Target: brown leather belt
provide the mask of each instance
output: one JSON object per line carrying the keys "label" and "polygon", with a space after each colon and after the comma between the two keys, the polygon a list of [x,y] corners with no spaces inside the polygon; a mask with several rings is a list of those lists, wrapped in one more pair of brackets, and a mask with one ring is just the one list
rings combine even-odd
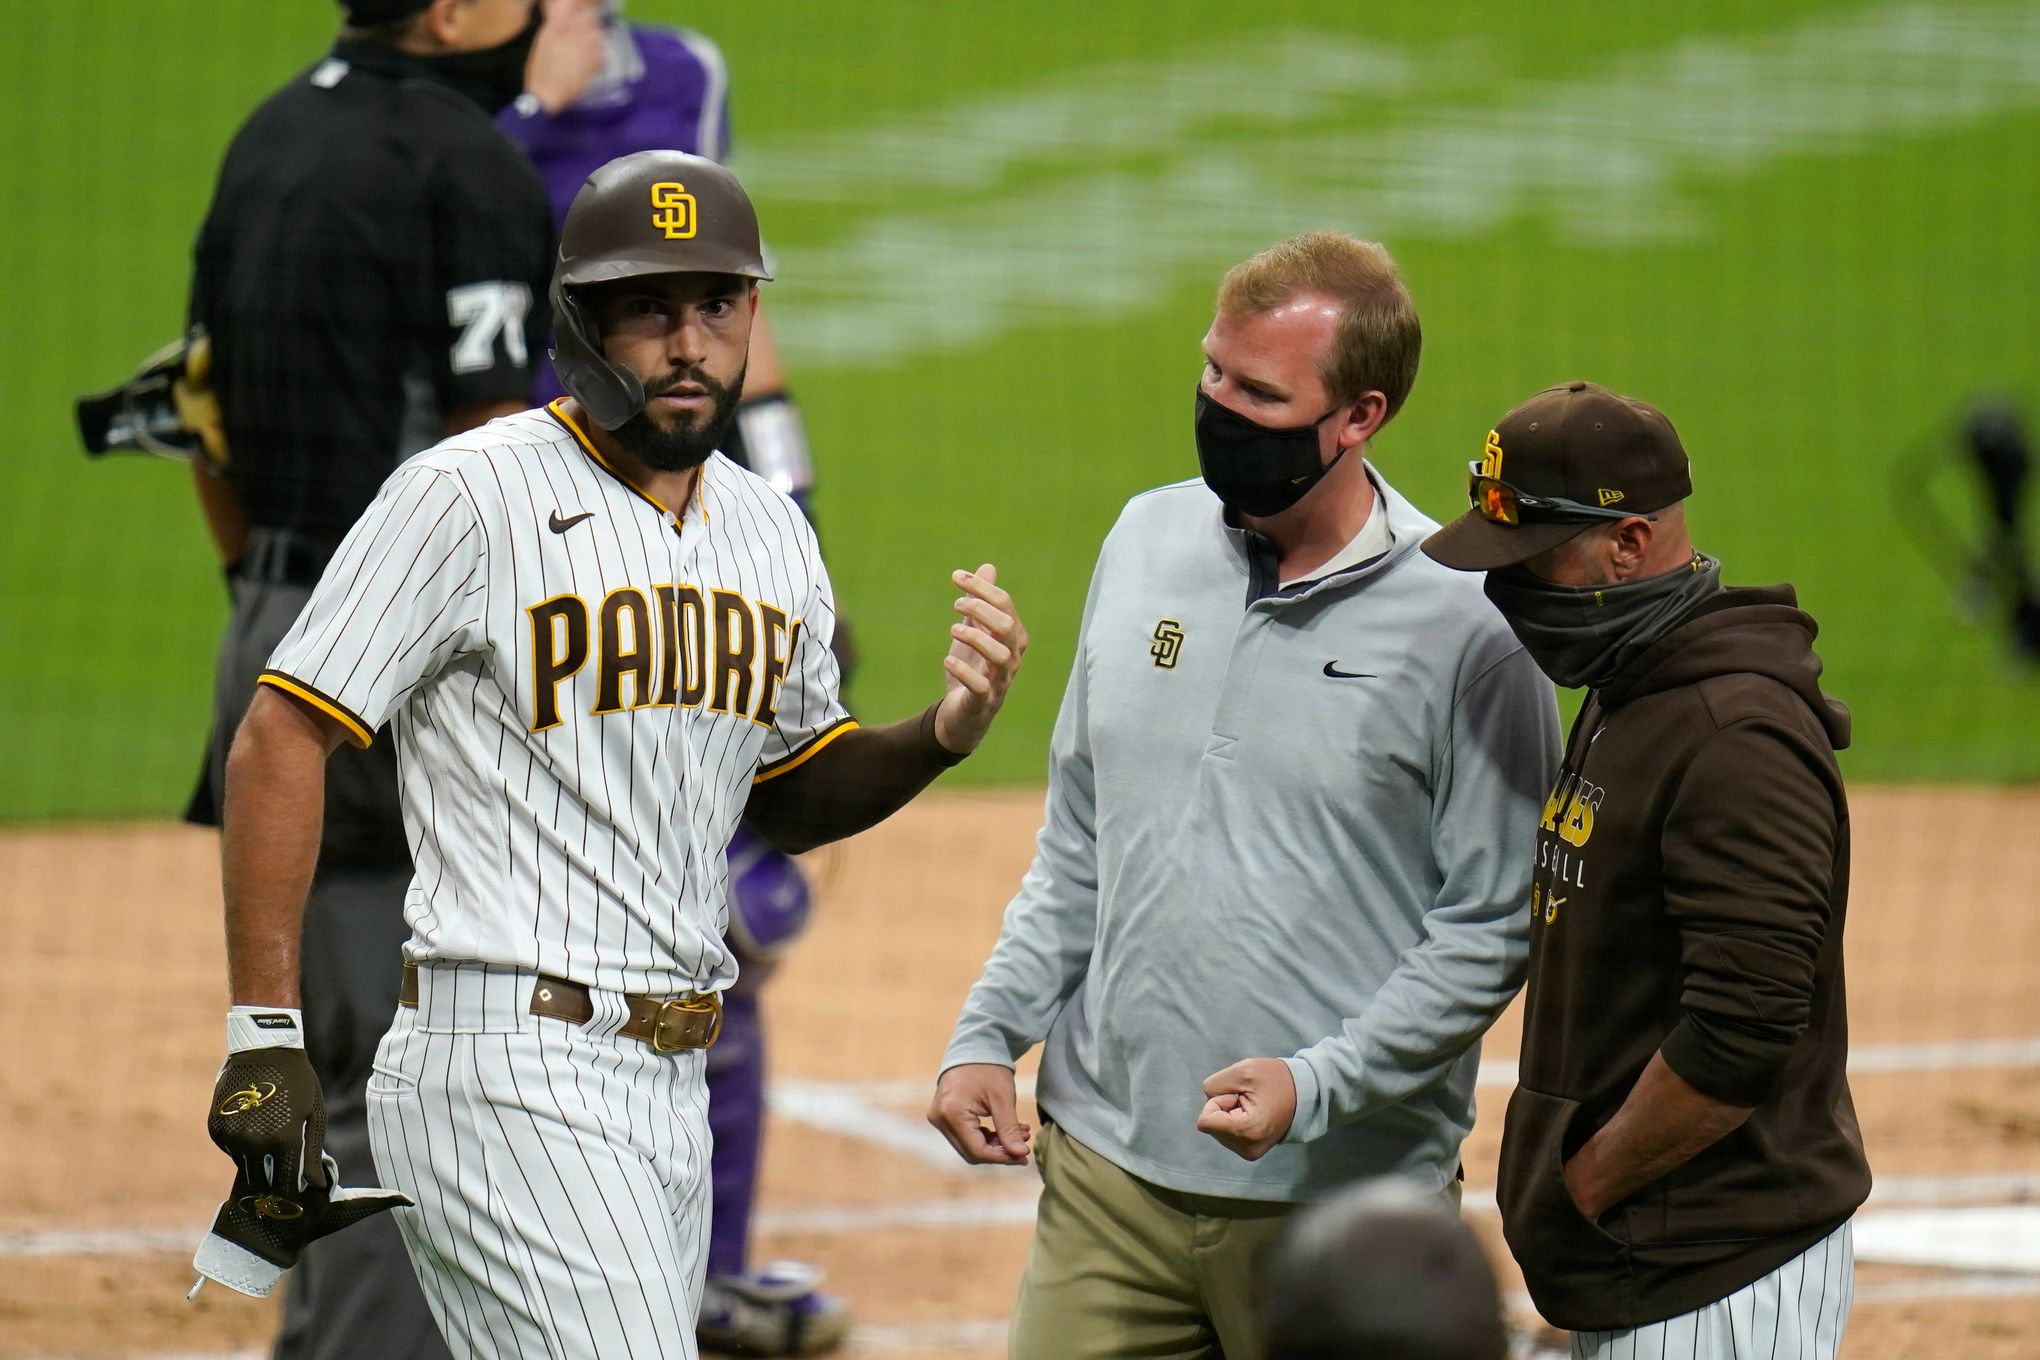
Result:
{"label": "brown leather belt", "polygon": [[[658,1053],[710,1048],[719,1036],[722,1023],[722,1005],[719,993],[689,992],[673,997],[626,996],[630,1017],[617,1031],[619,1035],[647,1043]],[[595,1013],[590,990],[574,982],[545,975],[536,976],[528,1013],[585,1025]],[[401,1006],[417,1008],[419,996],[418,964],[408,960],[403,963],[398,1000]]]}

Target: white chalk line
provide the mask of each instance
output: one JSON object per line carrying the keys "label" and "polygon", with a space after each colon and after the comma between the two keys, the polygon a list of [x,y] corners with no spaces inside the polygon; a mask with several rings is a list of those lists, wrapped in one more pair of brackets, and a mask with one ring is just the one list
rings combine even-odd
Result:
{"label": "white chalk line", "polygon": [[[874,1144],[928,1165],[995,1184],[1000,1176],[1027,1187],[1027,1194],[873,1207],[792,1207],[764,1212],[759,1225],[769,1231],[850,1232],[888,1227],[992,1226],[1031,1218],[1033,1175],[1008,1168],[966,1166],[922,1117],[890,1107],[916,1107],[930,1095],[933,1083],[912,1081],[825,1082],[789,1079],[773,1083],[770,1106],[776,1117]],[[1851,1054],[1850,1072],[1885,1074],[2040,1066],[2040,1036],[1997,1039],[1858,1046]],[[193,1228],[120,1228],[0,1232],[0,1257],[131,1254],[177,1251],[194,1246],[205,1229]],[[2040,1172],[1998,1172],[1970,1174],[1879,1178],[1871,1205],[1925,1205],[1984,1201],[2017,1202],[2040,1198]],[[1491,1086],[1513,1084],[1517,1065],[1508,1059],[1482,1062],[1480,1083]],[[1491,1193],[1473,1190],[1467,1196],[1468,1208],[1492,1207]],[[1017,1082],[1021,1094],[1032,1096],[1031,1077]]]}
{"label": "white chalk line", "polygon": [[1855,1302],[1928,1302],[1967,1299],[2030,1297],[2040,1295],[2040,1275],[1984,1273],[1970,1275],[1882,1281],[1859,1283],[1855,1291]]}
{"label": "white chalk line", "polygon": [[[916,1201],[892,1204],[792,1206],[762,1210],[754,1218],[755,1232],[849,1234],[903,1228],[933,1229],[1028,1226],[1034,1223],[1038,1191],[1026,1183],[1020,1191],[992,1198]],[[1032,1180],[1033,1172],[1020,1173]]]}
{"label": "white chalk line", "polygon": [[[1035,1182],[1032,1171],[966,1166],[922,1117],[890,1107],[915,1107],[928,1098],[933,1083],[909,1081],[824,1082],[790,1079],[773,1083],[770,1103],[774,1116],[882,1147],[928,1166],[986,1183],[1021,1187],[1021,1193],[890,1205],[785,1207],[762,1212],[758,1226],[767,1231],[846,1233],[896,1227],[1000,1226],[1031,1221]],[[1997,1039],[1858,1046],[1851,1054],[1851,1072],[1886,1074],[2040,1066],[2040,1036]],[[154,1254],[194,1249],[205,1228],[193,1227],[29,1230],[0,1233],[0,1259],[42,1256]],[[1870,1206],[1933,1205],[2040,1200],[2040,1170],[1878,1178]],[[1514,1061],[1493,1060],[1480,1064],[1482,1085],[1513,1084]],[[1468,1210],[1492,1211],[1492,1191],[1471,1188],[1465,1197]],[[1017,1082],[1022,1095],[1032,1095],[1032,1079]]]}
{"label": "white chalk line", "polygon": [[853,1352],[949,1352],[957,1350],[993,1350],[1003,1353],[1007,1345],[1009,1325],[1006,1319],[980,1319],[976,1320],[934,1321],[900,1324],[873,1324],[853,1327],[847,1349]]}
{"label": "white chalk line", "polygon": [[[1032,1169],[981,1168],[982,1174],[1009,1178],[998,1194],[871,1204],[784,1206],[762,1210],[755,1221],[759,1232],[850,1235],[895,1229],[997,1228],[1032,1224],[1039,1183]],[[2040,1168],[2025,1171],[1880,1177],[1864,1212],[1905,1207],[2014,1205],[2040,1202]],[[201,1223],[186,1226],[31,1230],[0,1233],[0,1258],[172,1254],[194,1250],[206,1229]],[[1467,1187],[1461,1206],[1468,1213],[1493,1214],[1497,1209],[1492,1187]]]}
{"label": "white chalk line", "polygon": [[[1848,1064],[1849,1072],[1862,1075],[1970,1070],[1994,1068],[2040,1067],[2040,1035],[1977,1039],[1853,1045]],[[933,1094],[933,1080],[881,1080],[850,1082],[813,1082],[795,1079],[775,1084],[774,1094],[801,1089],[837,1091],[855,1090],[863,1098],[895,1105],[924,1102]],[[1489,1059],[1480,1063],[1478,1081],[1483,1086],[1514,1086],[1518,1077],[1517,1062],[1512,1059]],[[1033,1079],[1024,1075],[1017,1080],[1022,1095],[1032,1095]]]}
{"label": "white chalk line", "polygon": [[[2040,1066],[2040,1035],[1994,1039],[1942,1041],[1852,1046],[1847,1069],[1853,1075],[1936,1072]],[[1518,1078],[1517,1063],[1511,1059],[1491,1059],[1480,1063],[1478,1083],[1490,1086],[1514,1086]]]}
{"label": "white chalk line", "polygon": [[[852,1137],[896,1153],[934,1169],[961,1174],[997,1175],[1004,1169],[967,1167],[918,1112],[932,1094],[933,1082],[897,1081],[829,1082],[788,1079],[773,1083],[770,1106],[779,1117],[840,1136]],[[1942,1041],[1857,1046],[1851,1051],[1849,1070],[1855,1075],[1882,1075],[2040,1066],[2040,1035],[1993,1039]],[[1484,1087],[1511,1087],[1518,1078],[1514,1059],[1493,1059],[1481,1062],[1477,1081]],[[1033,1079],[1023,1076],[1016,1084],[1021,1096],[1033,1096]]]}
{"label": "white chalk line", "polygon": [[1857,1216],[1855,1235],[1856,1261],[2040,1277],[2040,1204],[2029,1202],[1948,1208],[1887,1209]]}

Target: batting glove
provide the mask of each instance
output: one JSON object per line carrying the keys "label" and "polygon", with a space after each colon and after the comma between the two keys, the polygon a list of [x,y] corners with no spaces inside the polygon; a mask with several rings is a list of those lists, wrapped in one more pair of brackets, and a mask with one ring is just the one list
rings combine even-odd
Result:
{"label": "batting glove", "polygon": [[406,1196],[378,1188],[343,1189],[338,1185],[338,1164],[324,1152],[325,1115],[320,1087],[303,1048],[301,1013],[289,1009],[234,1007],[228,1018],[228,1056],[217,1081],[207,1128],[212,1140],[235,1161],[237,1170],[230,1193],[193,1260],[201,1278],[191,1289],[194,1297],[208,1277],[252,1297],[265,1297],[311,1242],[383,1210],[412,1203]]}

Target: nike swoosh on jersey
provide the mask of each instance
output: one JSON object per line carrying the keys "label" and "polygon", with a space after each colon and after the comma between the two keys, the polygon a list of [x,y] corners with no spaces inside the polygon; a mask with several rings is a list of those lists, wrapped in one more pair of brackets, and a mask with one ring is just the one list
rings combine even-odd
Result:
{"label": "nike swoosh on jersey", "polygon": [[1327,661],[1323,668],[1323,675],[1332,678],[1379,678],[1374,673],[1356,673],[1346,672],[1336,669],[1336,661]]}
{"label": "nike swoosh on jersey", "polygon": [[556,508],[549,516],[548,525],[552,532],[559,535],[575,525],[594,516],[595,512],[588,511],[563,519]]}

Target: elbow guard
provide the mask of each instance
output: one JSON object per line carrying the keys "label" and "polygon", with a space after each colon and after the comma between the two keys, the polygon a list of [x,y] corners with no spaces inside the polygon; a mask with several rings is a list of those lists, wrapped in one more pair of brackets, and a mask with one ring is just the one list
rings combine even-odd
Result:
{"label": "elbow guard", "polygon": [[814,481],[810,452],[798,406],[784,391],[742,402],[737,409],[735,427],[737,437],[724,452],[779,490],[804,504]]}
{"label": "elbow guard", "polygon": [[751,828],[740,824],[727,850],[730,878],[729,925],[728,934],[748,977],[756,967],[776,961],[809,924],[812,893],[803,869],[795,859],[774,848]]}

